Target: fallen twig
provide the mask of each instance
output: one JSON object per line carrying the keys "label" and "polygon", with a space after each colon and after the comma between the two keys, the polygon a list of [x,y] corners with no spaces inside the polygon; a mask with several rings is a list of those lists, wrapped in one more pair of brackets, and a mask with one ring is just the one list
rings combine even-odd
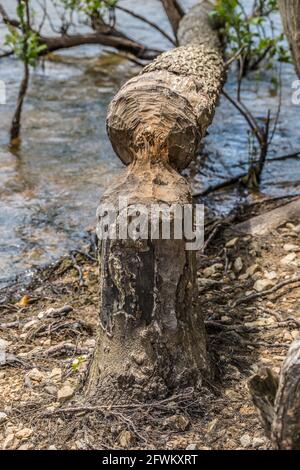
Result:
{"label": "fallen twig", "polygon": [[242,299],[237,299],[232,305],[232,307],[236,307],[238,305],[249,302],[249,301],[258,299],[259,298],[264,297],[275,292],[284,287],[291,284],[300,282],[300,276],[296,276],[292,278],[281,282],[272,287],[272,288],[259,293],[254,293],[246,297],[240,298]]}

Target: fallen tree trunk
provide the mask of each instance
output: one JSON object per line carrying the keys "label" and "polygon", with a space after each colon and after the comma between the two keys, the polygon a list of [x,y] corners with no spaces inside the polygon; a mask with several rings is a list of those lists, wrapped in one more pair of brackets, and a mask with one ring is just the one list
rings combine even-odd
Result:
{"label": "fallen tree trunk", "polygon": [[[109,237],[101,241],[100,258],[100,330],[96,349],[89,373],[87,392],[90,396],[111,399],[114,395],[118,398],[129,395],[143,399],[165,395],[177,388],[201,386],[203,375],[209,374],[210,368],[206,347],[205,332],[203,317],[197,306],[196,259],[195,251],[186,251],[186,240],[182,237],[175,240],[154,239],[149,235],[146,239],[118,238]],[[118,207],[120,200],[127,199],[128,205],[120,211],[110,229],[123,224],[128,212],[133,208],[136,218],[136,207],[152,208],[154,204],[163,204],[170,209],[174,203],[181,209],[192,202],[191,192],[185,180],[178,172],[186,167],[191,162],[212,119],[224,79],[224,67],[217,34],[209,25],[209,12],[212,7],[208,1],[201,1],[182,21],[178,30],[178,39],[182,46],[160,56],[137,76],[124,85],[109,106],[107,121],[108,133],[115,151],[128,168],[101,200],[98,223],[102,226],[107,214],[106,207]],[[147,214],[146,225],[151,225]]]}
{"label": "fallen tree trunk", "polygon": [[290,221],[294,221],[295,220],[300,221],[300,199],[297,199],[292,202],[286,204],[268,212],[252,218],[235,226],[229,230],[230,234],[258,236],[266,235],[271,231],[285,224]]}
{"label": "fallen tree trunk", "polygon": [[292,344],[282,367],[279,379],[279,381],[270,371],[266,374],[253,377],[250,382],[250,390],[255,404],[260,412],[267,436],[269,437],[275,449],[284,450],[300,450],[300,339],[298,338]]}
{"label": "fallen tree trunk", "polygon": [[295,65],[299,77],[300,79],[300,0],[279,0],[279,6],[283,23],[284,29],[288,39],[293,57]]}

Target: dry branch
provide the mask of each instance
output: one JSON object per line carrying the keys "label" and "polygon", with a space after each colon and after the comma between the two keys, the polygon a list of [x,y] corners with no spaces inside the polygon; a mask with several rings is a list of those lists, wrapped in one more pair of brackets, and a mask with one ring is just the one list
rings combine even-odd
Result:
{"label": "dry branch", "polygon": [[258,216],[254,217],[247,221],[241,223],[233,227],[231,230],[232,233],[256,236],[265,235],[271,231],[287,223],[287,222],[300,219],[300,200],[299,198],[294,201],[268,212]]}

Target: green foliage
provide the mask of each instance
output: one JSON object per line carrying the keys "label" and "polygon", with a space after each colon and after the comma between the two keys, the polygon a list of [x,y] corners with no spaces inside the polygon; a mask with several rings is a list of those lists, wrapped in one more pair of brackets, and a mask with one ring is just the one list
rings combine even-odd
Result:
{"label": "green foliage", "polygon": [[107,9],[112,8],[117,4],[118,0],[60,0],[60,2],[66,10],[78,11],[90,16],[94,15],[96,13],[101,15],[105,13]]}
{"label": "green foliage", "polygon": [[26,12],[26,5],[25,1],[21,1],[18,5],[16,11],[18,19],[20,23],[21,28],[20,30],[10,27],[8,33],[5,38],[5,45],[9,45],[13,50],[17,58],[30,65],[35,67],[42,52],[46,49],[45,45],[40,44],[39,37],[37,33],[31,30],[28,18]]}
{"label": "green foliage", "polygon": [[86,362],[86,358],[82,356],[76,357],[73,361],[71,366],[73,371],[78,373],[82,365]]}
{"label": "green foliage", "polygon": [[244,72],[255,69],[262,62],[265,58],[270,66],[274,58],[282,62],[289,62],[290,58],[289,53],[284,44],[284,34],[276,35],[272,15],[278,9],[277,0],[254,0],[252,11],[248,12],[241,1],[237,0],[217,0],[215,9],[212,13],[213,19],[223,26],[223,32],[229,49],[234,54],[242,50],[241,56],[243,60]]}

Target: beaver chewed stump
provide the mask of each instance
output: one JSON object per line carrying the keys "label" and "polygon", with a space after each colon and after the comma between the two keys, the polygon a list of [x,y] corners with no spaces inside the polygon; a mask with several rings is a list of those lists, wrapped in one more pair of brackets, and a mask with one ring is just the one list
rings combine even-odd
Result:
{"label": "beaver chewed stump", "polygon": [[[139,75],[125,84],[110,104],[107,122],[108,133],[114,149],[127,168],[114,185],[103,197],[98,212],[98,222],[103,229],[111,208],[117,208],[117,215],[109,225],[109,237],[100,241],[100,325],[97,344],[90,370],[87,385],[87,395],[109,400],[133,397],[143,400],[164,396],[180,388],[199,387],[204,376],[211,372],[207,354],[203,313],[197,308],[196,252],[187,249],[185,237],[151,237],[151,232],[143,239],[127,235],[126,223],[147,207],[148,211],[144,218],[144,227],[150,228],[151,207],[156,204],[182,209],[192,204],[190,189],[179,171],[186,168],[195,155],[208,126],[211,122],[224,79],[224,68],[216,33],[209,25],[210,2],[202,1],[180,23],[178,35],[181,46],[160,56]],[[174,211],[173,225],[177,217]],[[119,201],[128,202],[124,206]]]}

